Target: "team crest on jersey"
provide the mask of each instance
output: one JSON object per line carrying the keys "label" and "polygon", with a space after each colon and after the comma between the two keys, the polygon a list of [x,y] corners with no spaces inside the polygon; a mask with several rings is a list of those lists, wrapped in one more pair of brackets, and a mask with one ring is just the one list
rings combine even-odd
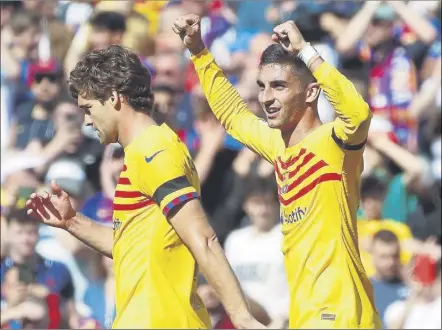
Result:
{"label": "team crest on jersey", "polygon": [[287,172],[282,174],[282,182],[283,186],[280,188],[279,189],[280,194],[285,194],[288,190],[288,184],[289,176],[289,172]]}
{"label": "team crest on jersey", "polygon": [[120,229],[122,222],[117,219],[114,218],[113,221],[113,230],[115,231]]}

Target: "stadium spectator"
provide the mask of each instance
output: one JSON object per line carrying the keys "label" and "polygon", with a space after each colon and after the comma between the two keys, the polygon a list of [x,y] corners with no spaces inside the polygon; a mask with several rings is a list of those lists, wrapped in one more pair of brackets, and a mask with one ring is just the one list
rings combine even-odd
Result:
{"label": "stadium spectator", "polygon": [[99,322],[101,327],[110,328],[115,318],[115,291],[112,259],[106,257],[101,255],[97,255],[97,268],[95,276],[91,281],[85,293],[84,300],[85,304],[91,309],[91,317]]}
{"label": "stadium spectator", "polygon": [[[371,250],[373,245],[373,238],[380,230],[388,230],[394,233],[397,237],[401,245],[405,245],[408,241],[412,239],[412,235],[408,226],[402,223],[387,218],[383,218],[382,213],[382,209],[387,189],[387,185],[380,179],[374,176],[370,176],[363,179],[361,185],[361,208],[365,218],[358,220],[358,229],[359,243],[362,251],[360,251],[363,264],[368,276],[374,275],[375,271]],[[411,258],[411,252],[402,248],[400,256],[402,264],[407,264]]]}
{"label": "stadium spectator", "polygon": [[400,143],[412,146],[416,143],[416,124],[409,115],[408,110],[416,91],[416,84],[417,76],[415,66],[410,56],[400,42],[400,31],[395,30],[395,23],[398,14],[407,25],[411,26],[418,37],[429,43],[435,39],[436,35],[435,30],[432,25],[418,15],[411,15],[408,8],[398,7],[391,2],[381,5],[379,1],[365,3],[361,10],[353,17],[344,31],[338,38],[336,42],[336,50],[346,56],[350,54],[358,53],[362,59],[368,62],[370,67],[370,75],[369,79],[370,87],[369,103],[374,113],[384,115],[393,125],[394,131],[398,136]]}
{"label": "stadium spectator", "polygon": [[259,304],[263,306],[271,319],[270,328],[284,328],[288,320],[289,300],[288,286],[284,270],[284,263],[283,256],[280,251],[280,246],[282,242],[282,237],[278,223],[278,206],[275,193],[276,189],[268,179],[253,179],[245,185],[246,196],[243,207],[247,216],[245,222],[250,224],[243,228],[232,231],[226,240],[225,245],[226,255],[246,294]]}
{"label": "stadium spectator", "polygon": [[[8,307],[14,307],[32,297],[45,302],[47,306],[49,315],[49,328],[57,328],[61,326],[63,321],[67,321],[70,327],[76,327],[78,323],[78,316],[73,298],[74,296],[74,288],[71,276],[68,270],[63,264],[45,259],[36,253],[35,248],[38,241],[38,225],[34,220],[29,218],[25,209],[10,211],[7,218],[8,228],[8,256],[1,262],[1,278],[2,284],[8,276],[7,286],[12,290],[8,292],[12,295],[4,298],[13,299],[5,302]],[[11,269],[16,269],[16,271],[8,271]],[[16,286],[14,289],[10,286]],[[66,314],[63,315],[64,310]]]}
{"label": "stadium spectator", "polygon": [[13,147],[20,150],[24,149],[31,143],[36,141],[42,145],[46,145],[51,139],[54,133],[54,126],[51,118],[56,102],[58,96],[61,90],[60,81],[62,77],[60,67],[54,58],[52,60],[29,65],[28,78],[27,84],[30,88],[32,99],[21,104],[16,109],[13,127],[11,133],[10,141]]}
{"label": "stadium spectator", "polygon": [[438,329],[442,327],[441,318],[441,286],[440,245],[434,245],[434,243],[427,243],[438,255],[437,259],[433,257],[429,251],[423,251],[414,258],[424,257],[431,262],[423,264],[424,267],[420,273],[415,270],[410,284],[411,288],[411,292],[406,300],[399,300],[392,303],[385,312],[384,320],[388,329]]}
{"label": "stadium spectator", "polygon": [[401,246],[397,237],[393,232],[386,230],[379,230],[373,237],[371,245],[371,253],[373,257],[373,263],[375,272],[371,279],[374,291],[375,303],[381,318],[383,321],[386,308],[392,303],[397,300],[406,298],[408,294],[408,290],[406,284],[403,280],[403,271],[400,259]]}

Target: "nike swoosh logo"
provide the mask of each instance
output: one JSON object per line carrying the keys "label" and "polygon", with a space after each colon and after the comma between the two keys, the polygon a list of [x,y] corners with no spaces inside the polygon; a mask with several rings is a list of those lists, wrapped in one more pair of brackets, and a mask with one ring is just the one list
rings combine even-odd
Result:
{"label": "nike swoosh logo", "polygon": [[165,150],[161,150],[154,153],[154,154],[149,157],[145,157],[145,161],[148,163],[150,163],[153,159],[153,158],[163,151]]}

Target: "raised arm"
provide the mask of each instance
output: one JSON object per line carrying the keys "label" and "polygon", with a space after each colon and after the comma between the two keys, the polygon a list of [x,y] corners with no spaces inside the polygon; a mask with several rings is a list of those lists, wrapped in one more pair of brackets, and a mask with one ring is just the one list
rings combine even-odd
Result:
{"label": "raised arm", "polygon": [[357,91],[354,85],[343,75],[335,68],[326,62],[319,59],[313,64],[312,71],[326,97],[330,102],[336,111],[337,117],[334,122],[333,133],[333,140],[344,149],[351,150],[361,149],[367,139],[368,131],[372,115],[368,105]]}
{"label": "raised arm", "polygon": [[274,29],[273,39],[280,42],[287,51],[296,53],[306,64],[317,80],[326,97],[335,109],[337,116],[335,120],[332,134],[335,141],[341,148],[349,150],[356,150],[361,149],[367,138],[370,121],[372,116],[368,105],[357,91],[353,84],[335,68],[323,60],[310,44],[305,41],[301,33],[293,21],[289,21],[278,26]]}
{"label": "raised arm", "polygon": [[198,16],[194,15],[186,15],[179,18],[175,23],[173,30],[182,38],[184,43],[191,53],[191,58],[193,62],[205,95],[213,112],[229,134],[261,156],[273,163],[273,161],[279,148],[283,146],[282,138],[279,131],[269,128],[266,122],[254,115],[228,80],[221,69],[216,63],[211,53],[206,49],[201,37],[200,30],[200,20]]}
{"label": "raised arm", "polygon": [[388,3],[396,12],[406,25],[410,27],[420,40],[429,45],[436,40],[437,36],[437,29],[424,17],[421,14],[414,11],[404,2],[400,1],[388,1]]}

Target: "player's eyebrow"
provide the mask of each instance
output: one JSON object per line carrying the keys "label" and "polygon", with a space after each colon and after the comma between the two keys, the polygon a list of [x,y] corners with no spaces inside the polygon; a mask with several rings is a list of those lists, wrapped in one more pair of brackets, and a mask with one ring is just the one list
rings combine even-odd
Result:
{"label": "player's eyebrow", "polygon": [[277,86],[287,86],[288,82],[284,80],[274,80],[270,82],[270,86],[272,87]]}
{"label": "player's eyebrow", "polygon": [[89,109],[91,106],[92,105],[86,104],[82,104],[77,106],[80,107],[78,108],[85,110]]}
{"label": "player's eyebrow", "polygon": [[256,82],[259,87],[264,87],[264,83],[260,80],[258,79]]}

